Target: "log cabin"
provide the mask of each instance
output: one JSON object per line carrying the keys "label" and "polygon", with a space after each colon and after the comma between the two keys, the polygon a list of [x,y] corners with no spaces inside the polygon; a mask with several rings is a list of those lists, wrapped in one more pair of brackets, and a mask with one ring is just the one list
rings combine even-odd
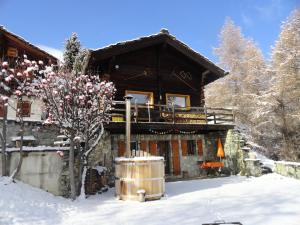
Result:
{"label": "log cabin", "polygon": [[[100,157],[106,159],[111,155],[112,159],[118,156],[124,156],[126,147],[125,130],[125,111],[124,96],[131,96],[131,141],[130,146],[132,155],[138,154],[157,155],[165,157],[165,172],[168,177],[198,177],[201,173],[201,161],[218,161],[216,155],[218,138],[225,144],[227,131],[233,128],[233,115],[230,109],[215,109],[205,107],[204,86],[226,75],[225,71],[197,52],[170,34],[167,29],[162,29],[158,34],[122,42],[95,50],[91,50],[85,72],[89,74],[98,74],[104,79],[114,82],[117,89],[115,107],[112,113],[111,122],[104,126],[107,134],[102,148],[111,150]],[[104,159],[100,164],[106,164]]]}

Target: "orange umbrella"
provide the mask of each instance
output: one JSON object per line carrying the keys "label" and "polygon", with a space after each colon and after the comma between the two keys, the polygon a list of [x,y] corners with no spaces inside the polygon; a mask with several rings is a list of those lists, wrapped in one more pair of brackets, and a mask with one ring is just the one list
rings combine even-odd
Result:
{"label": "orange umbrella", "polygon": [[218,140],[217,156],[217,157],[224,158],[225,156],[225,154],[221,141],[220,137]]}

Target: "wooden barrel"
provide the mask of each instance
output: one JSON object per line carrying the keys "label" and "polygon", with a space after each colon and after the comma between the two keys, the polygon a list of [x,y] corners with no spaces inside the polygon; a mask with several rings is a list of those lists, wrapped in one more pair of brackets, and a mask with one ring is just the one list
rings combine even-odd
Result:
{"label": "wooden barrel", "polygon": [[160,199],[164,194],[165,190],[164,167],[164,157],[153,157],[149,156],[151,157],[117,158],[115,160],[115,175],[116,179],[115,184],[116,190],[116,194],[119,199],[126,200],[139,200],[139,193],[145,191],[145,200],[151,200]]}

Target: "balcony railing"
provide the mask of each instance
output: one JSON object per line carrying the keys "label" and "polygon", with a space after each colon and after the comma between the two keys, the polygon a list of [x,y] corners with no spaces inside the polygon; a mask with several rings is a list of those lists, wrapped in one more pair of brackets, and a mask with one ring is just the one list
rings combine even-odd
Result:
{"label": "balcony railing", "polygon": [[[149,104],[145,105],[133,104],[131,106],[131,118],[132,122],[139,123],[154,123],[193,124],[233,124],[234,120],[234,117],[232,109],[219,108],[203,107],[179,107],[172,105],[165,105],[155,104],[151,105]],[[111,122],[125,122],[125,115],[126,111],[125,106],[125,101],[114,101],[114,106],[112,111]]]}

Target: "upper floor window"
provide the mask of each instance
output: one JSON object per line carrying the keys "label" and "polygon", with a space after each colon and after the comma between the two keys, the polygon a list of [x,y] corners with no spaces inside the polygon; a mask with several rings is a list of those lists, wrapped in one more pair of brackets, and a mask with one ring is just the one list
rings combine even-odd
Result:
{"label": "upper floor window", "polygon": [[19,101],[17,104],[17,106],[18,114],[19,112],[22,117],[30,117],[31,111],[31,103],[28,101]]}
{"label": "upper floor window", "polygon": [[132,103],[135,104],[146,105],[147,103],[151,103],[149,104],[153,105],[153,92],[149,92],[137,91],[126,90],[126,95],[130,95],[134,98],[132,98]]}
{"label": "upper floor window", "polygon": [[171,94],[167,93],[166,96],[166,101],[168,106],[169,104],[169,106],[174,104],[174,106],[180,108],[180,107],[185,108],[190,106],[190,96],[188,95],[175,94]]}

